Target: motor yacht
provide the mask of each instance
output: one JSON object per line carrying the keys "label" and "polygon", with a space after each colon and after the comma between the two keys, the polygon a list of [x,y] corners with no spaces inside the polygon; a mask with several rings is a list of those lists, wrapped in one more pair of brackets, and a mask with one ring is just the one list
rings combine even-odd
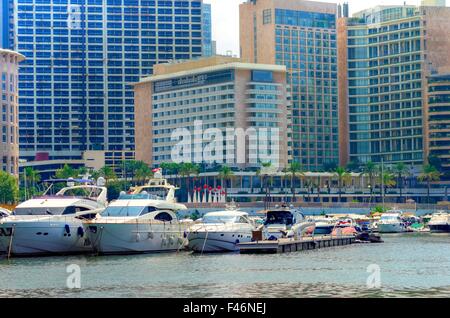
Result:
{"label": "motor yacht", "polygon": [[266,215],[263,231],[264,238],[268,240],[276,240],[280,238],[299,238],[306,235],[313,235],[315,228],[315,222],[306,219],[302,213],[292,207],[287,207],[285,204],[280,207],[276,207],[272,209],[265,211]]}
{"label": "motor yacht", "polygon": [[[67,254],[80,253],[92,251],[92,247],[89,239],[83,229],[81,219],[93,217],[107,206],[107,189],[99,185],[94,185],[92,180],[84,179],[56,179],[43,181],[50,184],[44,195],[30,199],[18,205],[10,215],[0,220],[0,251],[11,255],[22,256],[57,254]],[[56,184],[66,183],[67,187],[63,188],[54,195],[49,194]]]}
{"label": "motor yacht", "polygon": [[428,227],[429,227],[431,232],[434,233],[446,233],[450,232],[450,216],[447,212],[441,211],[437,211],[439,212],[434,213],[428,223]]}
{"label": "motor yacht", "polygon": [[408,227],[402,216],[404,214],[400,211],[395,209],[394,210],[390,210],[382,214],[378,223],[377,222],[378,231],[381,233],[400,233],[408,231]]}
{"label": "motor yacht", "polygon": [[83,227],[89,236],[95,251],[100,254],[125,254],[176,251],[182,248],[187,244],[187,240],[183,236],[190,224],[186,222],[179,221],[176,212],[187,208],[183,205],[176,202],[175,195],[176,188],[168,183],[160,174],[155,174],[155,178],[149,181],[147,185],[135,188],[129,193],[122,193],[118,199],[110,203],[108,207],[99,215],[95,219],[83,221]]}
{"label": "motor yacht", "polygon": [[256,229],[255,223],[249,218],[248,213],[232,209],[224,211],[210,212],[205,214],[201,220],[201,222],[190,227],[188,234],[189,248],[195,252],[234,252],[239,250],[237,244],[252,241],[252,231]]}

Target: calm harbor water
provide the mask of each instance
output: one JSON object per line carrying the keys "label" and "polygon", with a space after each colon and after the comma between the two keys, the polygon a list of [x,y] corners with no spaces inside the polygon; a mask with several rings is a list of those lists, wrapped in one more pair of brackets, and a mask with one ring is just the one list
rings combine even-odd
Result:
{"label": "calm harbor water", "polygon": [[[188,252],[125,256],[84,256],[0,259],[0,296],[19,297],[207,297],[450,297],[450,234],[428,234],[408,233],[384,235],[385,244],[360,244],[296,253],[268,255],[213,254],[195,255]],[[67,274],[66,269],[69,264],[78,264],[81,269],[81,289],[70,289],[66,287]],[[381,289],[367,289],[366,282],[369,275],[366,267],[375,263],[381,268]]]}

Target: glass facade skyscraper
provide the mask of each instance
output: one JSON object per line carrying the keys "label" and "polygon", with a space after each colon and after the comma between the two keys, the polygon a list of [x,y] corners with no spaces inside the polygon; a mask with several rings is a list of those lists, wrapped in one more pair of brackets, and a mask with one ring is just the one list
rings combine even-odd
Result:
{"label": "glass facade skyscraper", "polygon": [[14,28],[12,24],[13,10],[13,0],[0,0],[0,48],[8,49],[12,49],[12,42],[13,30]]}
{"label": "glass facade skyscraper", "polygon": [[333,4],[307,1],[297,1],[275,0],[271,1],[249,1],[241,5],[240,9],[241,29],[241,56],[245,59],[257,63],[270,63],[287,66],[292,106],[289,126],[290,128],[290,160],[301,163],[304,169],[317,171],[339,163],[339,129],[337,59],[337,35],[336,31],[337,5]]}
{"label": "glass facade skyscraper", "polygon": [[20,143],[21,157],[32,160],[37,152],[48,152],[51,159],[79,159],[85,150],[105,151],[108,158],[133,158],[134,146],[134,98],[131,84],[139,81],[142,76],[150,75],[154,64],[179,59],[188,59],[202,55],[202,0],[169,0],[15,0],[17,33],[15,37],[15,49],[28,58],[22,65],[20,75]]}
{"label": "glass facade skyscraper", "polygon": [[203,35],[203,56],[208,57],[213,55],[212,38],[212,21],[211,4],[206,4],[205,2],[202,6],[203,30],[202,29]]}

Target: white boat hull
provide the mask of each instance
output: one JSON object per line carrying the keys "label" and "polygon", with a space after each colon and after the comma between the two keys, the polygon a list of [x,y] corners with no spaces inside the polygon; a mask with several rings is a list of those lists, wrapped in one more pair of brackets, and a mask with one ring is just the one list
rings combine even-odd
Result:
{"label": "white boat hull", "polygon": [[251,242],[252,238],[252,232],[210,232],[200,231],[198,232],[192,232],[188,234],[189,248],[195,252],[204,252],[208,253],[215,252],[235,252],[239,250],[237,243],[244,243]]}
{"label": "white boat hull", "polygon": [[81,221],[72,218],[66,221],[40,221],[12,222],[5,222],[0,225],[0,251],[7,254],[10,248],[10,254],[16,256],[50,255],[53,254],[74,254],[92,252],[92,247],[89,239],[83,229]]}
{"label": "white boat hull", "polygon": [[177,251],[183,248],[188,241],[184,236],[185,227],[179,224],[170,225],[142,223],[84,223],[84,229],[88,234],[92,244],[94,252],[101,254],[129,254],[140,253],[163,252]]}
{"label": "white boat hull", "polygon": [[400,233],[407,232],[407,229],[405,225],[404,224],[396,223],[378,223],[378,231],[381,233]]}

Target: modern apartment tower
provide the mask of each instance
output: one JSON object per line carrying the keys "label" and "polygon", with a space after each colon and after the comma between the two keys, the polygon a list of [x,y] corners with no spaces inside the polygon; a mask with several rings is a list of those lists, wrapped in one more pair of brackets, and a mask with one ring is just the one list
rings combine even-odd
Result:
{"label": "modern apartment tower", "polygon": [[14,32],[13,19],[13,0],[0,0],[0,48],[7,49],[12,49],[13,30]]}
{"label": "modern apartment tower", "polygon": [[154,64],[179,59],[187,59],[202,56],[202,0],[15,0],[17,34],[15,38],[15,48],[28,58],[22,65],[20,79],[20,151],[23,158],[33,160],[37,153],[48,153],[49,160],[81,159],[84,151],[103,151],[109,165],[114,165],[124,159],[132,159],[134,155],[134,98],[131,83],[139,81],[141,77],[151,75]]}
{"label": "modern apartment tower", "polygon": [[[181,161],[203,164],[226,164],[230,166],[245,168],[258,168],[261,162],[271,162],[274,167],[287,167],[287,113],[290,101],[286,86],[286,66],[245,63],[237,58],[222,56],[214,56],[190,61],[157,65],[153,76],[143,79],[135,85],[136,139],[136,158],[155,166],[164,162],[179,161],[172,153],[182,141],[186,141],[186,159]],[[184,132],[189,133],[178,141],[179,133]],[[246,134],[239,136],[239,130]],[[214,145],[221,145],[217,149]]]}
{"label": "modern apartment tower", "polygon": [[446,74],[433,75],[428,78],[428,92],[427,105],[428,119],[427,132],[428,130],[427,139],[428,152],[431,158],[434,157],[438,160],[441,170],[446,174],[446,179],[450,179],[450,72]]}
{"label": "modern apartment tower", "polygon": [[450,38],[448,34],[450,27],[450,8],[433,6],[427,7],[405,6],[382,6],[359,12],[349,19],[339,19],[339,41],[348,43],[348,50],[340,52],[339,74],[343,79],[340,84],[340,108],[349,112],[341,116],[348,121],[349,151],[349,161],[362,163],[370,161],[378,163],[382,162],[390,164],[402,162],[412,166],[422,165],[427,158],[426,144],[424,138],[427,134],[426,129],[427,112],[426,108],[427,76],[449,66],[450,62]]}
{"label": "modern apartment tower", "polygon": [[212,19],[211,4],[202,3],[202,18],[203,30],[202,28],[203,36],[203,56],[208,57],[214,55],[213,51],[212,36]]}
{"label": "modern apartment tower", "polygon": [[1,98],[0,137],[0,155],[1,165],[0,169],[14,175],[18,175],[19,152],[18,135],[18,75],[19,63],[24,60],[24,56],[16,52],[4,49],[0,49],[0,94]]}
{"label": "modern apartment tower", "polygon": [[249,62],[284,65],[287,67],[292,104],[289,121],[289,134],[290,142],[289,159],[301,163],[305,169],[317,171],[332,165],[339,164],[339,123],[338,100],[337,55],[337,37],[336,30],[337,4],[321,2],[282,0],[250,0],[240,5],[240,42],[241,58]]}

